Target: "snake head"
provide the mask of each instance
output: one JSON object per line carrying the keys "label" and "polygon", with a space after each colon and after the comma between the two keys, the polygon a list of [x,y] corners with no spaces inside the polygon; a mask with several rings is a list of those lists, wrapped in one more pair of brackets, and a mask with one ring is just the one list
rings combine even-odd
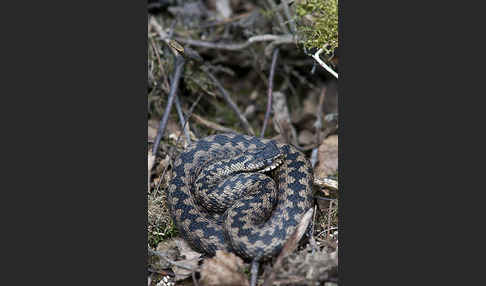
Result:
{"label": "snake head", "polygon": [[269,142],[262,148],[257,149],[249,151],[247,154],[251,159],[245,164],[247,169],[248,170],[260,172],[266,172],[274,169],[282,163],[283,159],[283,155],[279,149],[274,142]]}

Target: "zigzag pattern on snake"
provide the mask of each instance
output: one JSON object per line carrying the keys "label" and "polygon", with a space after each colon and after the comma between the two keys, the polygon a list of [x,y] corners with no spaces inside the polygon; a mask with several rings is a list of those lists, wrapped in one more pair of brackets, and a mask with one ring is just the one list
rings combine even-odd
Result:
{"label": "zigzag pattern on snake", "polygon": [[216,250],[223,250],[236,253],[245,259],[268,259],[279,253],[284,243],[293,232],[307,210],[311,207],[312,195],[312,169],[304,155],[292,146],[265,139],[239,134],[218,134],[201,139],[191,145],[175,160],[172,179],[168,189],[168,205],[173,219],[180,233],[195,250],[214,256]]}

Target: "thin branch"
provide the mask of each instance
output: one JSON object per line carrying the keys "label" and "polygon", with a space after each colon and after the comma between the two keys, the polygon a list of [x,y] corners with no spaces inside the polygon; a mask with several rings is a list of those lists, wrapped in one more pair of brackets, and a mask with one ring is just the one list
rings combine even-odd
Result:
{"label": "thin branch", "polygon": [[321,134],[321,130],[324,124],[323,123],[323,118],[322,118],[324,102],[326,97],[326,91],[327,91],[326,87],[323,87],[320,94],[318,106],[316,110],[316,120],[313,126],[316,130],[316,142],[320,144],[322,139]]}
{"label": "thin branch", "polygon": [[254,136],[255,135],[254,131],[248,122],[246,118],[241,112],[238,107],[231,98],[228,93],[223,87],[221,84],[213,74],[209,72],[207,68],[202,68],[205,72],[214,83],[219,90],[223,96],[224,99],[237,115],[237,116],[242,124],[247,133]]}
{"label": "thin branch", "polygon": [[175,99],[176,108],[179,118],[179,120],[186,138],[188,144],[191,144],[191,141],[189,131],[189,127],[186,123],[184,119],[180,102],[179,98],[176,94]]}
{"label": "thin branch", "polygon": [[171,272],[157,269],[154,269],[150,267],[149,266],[147,270],[152,273],[155,273],[165,275],[170,275],[170,273]]}
{"label": "thin branch", "polygon": [[250,286],[257,286],[257,281],[258,271],[260,264],[260,263],[258,259],[254,259],[251,264],[251,268],[250,272],[251,276],[250,281]]}
{"label": "thin branch", "polygon": [[296,44],[296,37],[288,36],[286,35],[282,37],[273,41],[265,47],[264,52],[265,56],[270,56],[271,52],[275,49],[277,45],[288,44]]}
{"label": "thin branch", "polygon": [[288,0],[282,0],[282,3],[285,16],[286,16],[290,27],[290,32],[291,30],[292,34],[296,34],[296,30],[297,31],[295,23],[290,14]]}
{"label": "thin branch", "polygon": [[320,65],[330,73],[337,79],[338,78],[338,74],[333,70],[326,64],[320,59],[319,55],[322,53],[323,49],[321,48],[313,55],[312,56]]}
{"label": "thin branch", "polygon": [[149,23],[149,31],[152,26],[161,39],[162,40],[167,44],[174,55],[176,56],[179,54],[178,53],[170,44],[170,40],[169,36],[158,23],[154,17],[151,17]]}
{"label": "thin branch", "polygon": [[230,51],[238,51],[246,48],[252,44],[257,42],[272,41],[276,41],[279,43],[297,43],[297,38],[290,34],[282,35],[264,34],[266,35],[259,35],[251,37],[246,42],[240,43],[218,43],[206,41],[191,39],[184,38],[180,37],[173,37],[177,41],[186,44],[190,46],[195,46],[214,49],[218,49]]}
{"label": "thin branch", "polygon": [[[274,281],[273,285],[277,286],[286,285],[315,285],[311,284],[309,280],[305,277],[290,276],[292,277],[287,277],[283,279],[277,280]],[[330,282],[334,284],[338,284],[338,279],[334,277],[329,277],[329,278],[322,280],[318,281],[322,284],[318,284],[321,285],[329,285],[324,283],[326,282]],[[311,281],[313,282],[315,283],[315,281]]]}
{"label": "thin branch", "polygon": [[[185,123],[186,125],[189,120],[189,119],[193,113],[192,113],[202,96],[202,94],[199,94],[199,95],[195,101],[191,106],[190,110],[187,113],[187,115],[185,119]],[[159,179],[156,189],[155,193],[157,193],[160,189],[160,187],[162,180],[161,178],[164,178],[166,173],[168,169],[169,164],[167,164],[164,169]],[[169,158],[174,158],[174,151],[176,147],[179,143],[180,142],[181,134],[179,134],[179,135],[174,146],[171,146],[168,153],[170,154]]]}
{"label": "thin branch", "polygon": [[328,239],[329,239],[331,231],[331,212],[332,206],[334,201],[332,200],[330,201],[329,202],[328,212],[327,215],[328,231],[326,237]]}
{"label": "thin branch", "polygon": [[278,10],[278,8],[274,0],[267,0],[268,4],[270,5],[272,10],[274,10],[278,21],[282,29],[285,34],[289,34],[289,31],[286,25],[285,24],[282,16]]}
{"label": "thin branch", "polygon": [[[321,130],[323,126],[323,120],[322,116],[323,110],[323,106],[326,93],[326,87],[323,87],[319,98],[319,101],[316,114],[316,120],[313,126],[316,130],[316,143],[319,144],[321,143],[322,134]],[[317,146],[312,150],[311,157],[311,163],[312,167],[314,167],[318,159],[317,157],[318,153],[318,146]]]}
{"label": "thin branch", "polygon": [[320,236],[327,232],[338,229],[338,227],[329,227],[331,228],[327,228],[323,230],[318,234],[316,235],[319,236]]}
{"label": "thin branch", "polygon": [[266,112],[265,114],[264,121],[262,129],[260,136],[262,139],[264,136],[269,117],[271,109],[272,104],[273,84],[273,82],[275,70],[277,58],[278,58],[279,48],[276,48],[273,53],[271,66],[269,78],[269,83],[267,95],[267,103]]}
{"label": "thin branch", "polygon": [[191,276],[192,276],[193,282],[195,286],[199,286],[199,285],[196,278],[195,273],[196,275],[196,271],[192,271]]}
{"label": "thin branch", "polygon": [[175,25],[177,21],[177,19],[174,19],[169,29],[169,34],[168,32],[167,38],[169,39],[173,36],[174,30]]}
{"label": "thin branch", "polygon": [[156,156],[158,149],[160,141],[165,131],[168,119],[172,106],[178,87],[180,80],[184,67],[185,60],[181,55],[176,56],[175,65],[176,66],[174,72],[173,80],[171,84],[171,88],[170,90],[168,102],[162,118],[160,122],[155,141],[153,146],[152,153]]}
{"label": "thin branch", "polygon": [[318,147],[316,146],[317,147],[313,148],[312,149],[310,160],[312,168],[314,168],[318,160]]}
{"label": "thin branch", "polygon": [[213,129],[217,131],[228,133],[237,133],[236,131],[230,128],[226,127],[225,127],[214,122],[208,120],[196,114],[192,114],[192,116],[196,121],[197,122],[209,128]]}
{"label": "thin branch", "polygon": [[338,246],[337,243],[334,242],[330,240],[326,239],[320,237],[320,233],[319,235],[316,235],[316,240],[320,242],[326,246],[330,247],[335,250],[336,250]]}
{"label": "thin branch", "polygon": [[230,18],[223,19],[219,21],[213,21],[202,24],[199,26],[201,29],[205,29],[211,27],[222,25],[224,25],[235,21],[240,20],[244,18],[248,18],[254,14],[259,12],[250,11],[250,12],[243,13]]}
{"label": "thin branch", "polygon": [[330,201],[337,200],[334,198],[328,198],[317,195],[312,196],[316,199],[321,200]]}
{"label": "thin branch", "polygon": [[315,204],[314,207],[314,211],[313,215],[312,224],[311,230],[309,236],[309,244],[310,244],[312,249],[312,253],[314,254],[318,248],[316,241],[314,237],[315,225],[315,221],[317,214],[317,204]]}

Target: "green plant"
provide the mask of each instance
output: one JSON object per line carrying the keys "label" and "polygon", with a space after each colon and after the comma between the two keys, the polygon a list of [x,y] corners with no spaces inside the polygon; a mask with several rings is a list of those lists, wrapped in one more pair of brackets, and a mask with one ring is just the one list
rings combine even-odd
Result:
{"label": "green plant", "polygon": [[338,0],[303,0],[296,4],[296,12],[299,20],[299,24],[297,27],[303,38],[303,43],[306,48],[323,48],[328,55],[333,54],[334,50],[338,47]]}

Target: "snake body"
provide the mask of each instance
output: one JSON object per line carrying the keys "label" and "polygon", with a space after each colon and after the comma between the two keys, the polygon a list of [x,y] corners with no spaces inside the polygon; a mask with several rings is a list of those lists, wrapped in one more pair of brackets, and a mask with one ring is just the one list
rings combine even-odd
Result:
{"label": "snake body", "polygon": [[175,161],[173,168],[173,175],[168,188],[168,205],[175,224],[181,234],[196,251],[212,255],[218,250],[234,252],[246,260],[260,259],[268,259],[279,253],[284,243],[293,232],[307,210],[311,207],[312,195],[311,191],[312,171],[309,163],[302,153],[290,145],[276,143],[276,141],[238,134],[218,134],[201,139],[189,146]]}

